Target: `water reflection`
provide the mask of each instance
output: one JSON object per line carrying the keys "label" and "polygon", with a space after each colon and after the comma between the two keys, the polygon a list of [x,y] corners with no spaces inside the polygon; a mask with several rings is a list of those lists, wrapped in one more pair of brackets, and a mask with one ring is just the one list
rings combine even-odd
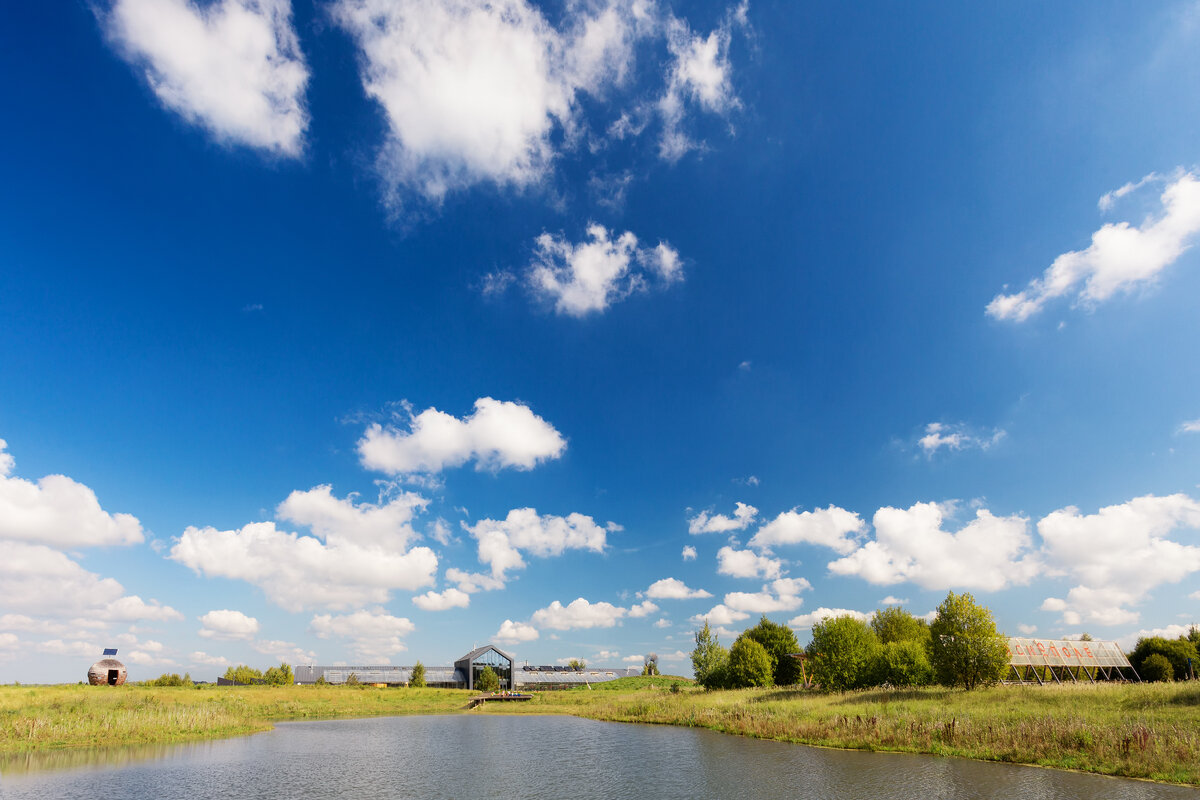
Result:
{"label": "water reflection", "polygon": [[44,751],[9,754],[0,753],[0,776],[11,776],[50,771],[90,768],[116,768],[146,761],[159,760],[180,755],[190,748],[209,747],[215,743],[205,742],[192,744],[152,744]]}
{"label": "water reflection", "polygon": [[[479,796],[599,800],[617,798],[670,800],[700,797],[775,799],[1004,798],[1035,800],[1087,797],[1117,797],[1144,800],[1200,797],[1196,790],[1025,767],[910,755],[834,751],[725,735],[697,729],[605,723],[566,717],[501,717],[465,715],[285,723],[269,734],[202,744],[51,755],[51,763],[23,758],[3,771],[1,794],[5,799],[114,797],[195,800],[220,797],[388,798],[465,798]],[[56,766],[89,766],[87,770],[33,772]]]}

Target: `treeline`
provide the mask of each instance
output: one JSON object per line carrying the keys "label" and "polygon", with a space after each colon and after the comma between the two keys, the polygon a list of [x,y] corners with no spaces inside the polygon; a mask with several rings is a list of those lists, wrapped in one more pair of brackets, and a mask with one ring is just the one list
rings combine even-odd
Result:
{"label": "treeline", "polygon": [[294,674],[291,666],[285,662],[281,662],[279,666],[269,668],[264,672],[246,665],[230,666],[222,677],[227,680],[242,684],[253,685],[266,685],[281,686],[292,685],[295,681]]}
{"label": "treeline", "polygon": [[1129,656],[1130,662],[1144,681],[1196,680],[1196,671],[1200,668],[1200,629],[1193,625],[1189,629],[1187,633],[1175,639],[1169,639],[1162,637],[1144,637],[1139,639]]}
{"label": "treeline", "polygon": [[877,611],[869,623],[848,615],[827,619],[814,625],[812,641],[803,653],[807,669],[801,666],[799,643],[791,629],[762,617],[758,625],[743,632],[726,651],[706,622],[697,635],[692,660],[697,682],[710,689],[792,685],[801,682],[830,691],[843,691],[874,686],[909,687],[938,683],[970,689],[999,682],[1008,666],[1007,639],[997,631],[990,609],[977,604],[970,594],[949,593],[930,624],[897,606]]}

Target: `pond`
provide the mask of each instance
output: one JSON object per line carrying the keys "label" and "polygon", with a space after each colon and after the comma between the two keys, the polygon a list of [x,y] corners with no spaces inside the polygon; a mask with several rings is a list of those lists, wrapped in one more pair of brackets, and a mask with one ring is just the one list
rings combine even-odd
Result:
{"label": "pond", "polygon": [[283,798],[447,799],[476,797],[662,800],[706,798],[828,798],[837,800],[903,798],[1019,798],[1023,800],[1117,797],[1133,800],[1200,797],[1197,790],[1035,768],[937,757],[830,750],[731,736],[700,729],[598,722],[570,717],[455,715],[282,723],[271,733],[205,743],[141,749],[97,751],[69,756],[19,759],[0,766],[0,795],[7,800],[23,798],[144,798],[157,800],[260,797]]}

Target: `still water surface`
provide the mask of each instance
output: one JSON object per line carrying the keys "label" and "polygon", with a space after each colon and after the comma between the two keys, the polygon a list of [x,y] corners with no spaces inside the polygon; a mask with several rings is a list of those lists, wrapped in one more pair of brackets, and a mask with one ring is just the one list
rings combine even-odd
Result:
{"label": "still water surface", "polygon": [[1048,800],[1052,798],[1117,798],[1139,800],[1200,797],[1196,790],[1026,767],[911,755],[832,751],[725,735],[698,729],[605,723],[567,717],[426,716],[288,723],[280,724],[275,731],[250,737],[137,751],[94,751],[91,764],[7,763],[0,778],[0,798],[16,800],[27,798],[123,798],[155,800],[222,798],[362,798],[366,800],[501,798],[683,800],[702,798],[811,798],[888,800],[902,798],[1005,798],[1009,800]]}

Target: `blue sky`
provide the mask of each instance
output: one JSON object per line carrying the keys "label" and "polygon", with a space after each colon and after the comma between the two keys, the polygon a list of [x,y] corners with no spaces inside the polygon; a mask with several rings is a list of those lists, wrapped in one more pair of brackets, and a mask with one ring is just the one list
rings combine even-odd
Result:
{"label": "blue sky", "polygon": [[943,4],[740,3],[308,0],[119,0],[20,5],[0,31],[0,146],[0,544],[0,681],[76,681],[102,647],[118,646],[135,679],[181,670],[209,679],[232,663],[444,663],[488,641],[534,663],[640,664],[648,652],[685,675],[697,621],[709,619],[726,643],[765,613],[807,639],[813,619],[897,603],[925,615],[951,590],[973,592],[1009,634],[1131,640],[1150,630],[1174,635],[1200,617],[1200,255],[1200,3],[1087,2],[948,8]]}

